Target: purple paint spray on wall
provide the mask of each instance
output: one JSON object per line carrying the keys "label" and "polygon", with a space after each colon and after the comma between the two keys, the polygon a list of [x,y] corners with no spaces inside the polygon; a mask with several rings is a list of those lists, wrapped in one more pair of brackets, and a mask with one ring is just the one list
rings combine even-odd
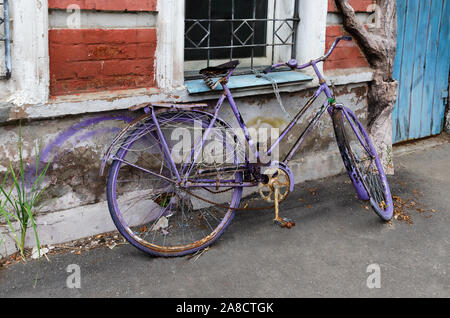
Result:
{"label": "purple paint spray on wall", "polygon": [[[111,116],[101,116],[88,119],[81,122],[60,133],[53,141],[42,149],[40,159],[38,165],[39,169],[36,171],[36,163],[33,164],[27,167],[26,172],[26,187],[31,188],[36,178],[49,161],[54,161],[59,156],[67,152],[68,151],[62,151],[62,146],[70,140],[73,137],[78,134],[82,133],[76,140],[75,145],[99,135],[105,136],[110,135],[113,137],[121,130],[116,127],[103,127],[89,131],[85,131],[95,125],[108,121],[122,121],[126,123],[130,123],[136,118],[128,115],[115,115]],[[35,158],[32,162],[36,162]]]}

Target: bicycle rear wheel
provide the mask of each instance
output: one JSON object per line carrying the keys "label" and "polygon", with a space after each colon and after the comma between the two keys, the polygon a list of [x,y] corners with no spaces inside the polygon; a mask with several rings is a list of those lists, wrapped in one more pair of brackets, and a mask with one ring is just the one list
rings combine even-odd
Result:
{"label": "bicycle rear wheel", "polygon": [[[176,184],[176,169],[183,179],[184,174],[183,167],[198,139],[211,122],[211,114],[199,112],[177,112],[165,112],[157,116],[161,131],[169,151],[169,155],[164,150],[163,142],[151,117],[145,119],[124,138],[113,160],[109,173],[107,191],[109,209],[113,220],[120,233],[133,245],[146,253],[157,256],[181,256],[195,252],[208,246],[218,239],[234,217],[235,210],[239,205],[242,194],[242,188],[217,186],[183,189]],[[239,149],[227,126],[222,121],[217,121],[211,137],[204,146],[202,155],[192,169],[189,180],[209,177],[198,174],[205,170],[212,171],[225,166],[236,167],[214,175],[213,179],[218,178],[234,181],[242,181],[242,173],[236,170],[240,155],[236,153]],[[223,145],[225,152],[212,154],[210,150],[220,149],[219,145]],[[232,163],[220,159],[225,155],[232,156]],[[175,168],[172,164],[170,158],[175,162]],[[208,202],[214,202],[219,205],[214,205]]]}
{"label": "bicycle rear wheel", "polygon": [[339,149],[347,171],[351,180],[360,199],[366,201],[370,201],[372,208],[381,219],[388,221],[392,218],[394,209],[392,198],[388,182],[383,167],[370,138],[363,126],[352,111],[342,106],[335,108],[332,115],[335,132]]}

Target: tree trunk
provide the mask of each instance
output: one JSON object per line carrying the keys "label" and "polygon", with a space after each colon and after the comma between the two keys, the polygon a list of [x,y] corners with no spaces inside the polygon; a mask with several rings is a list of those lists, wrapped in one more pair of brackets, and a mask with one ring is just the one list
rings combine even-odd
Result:
{"label": "tree trunk", "polygon": [[393,174],[392,153],[392,125],[391,114],[397,98],[397,83],[392,77],[394,63],[396,51],[397,27],[396,0],[377,0],[375,14],[375,26],[368,29],[357,17],[354,10],[347,0],[335,0],[336,5],[343,18],[343,25],[345,30],[355,39],[374,71],[373,81],[369,83],[368,98],[369,109],[368,130],[373,140],[387,173]]}

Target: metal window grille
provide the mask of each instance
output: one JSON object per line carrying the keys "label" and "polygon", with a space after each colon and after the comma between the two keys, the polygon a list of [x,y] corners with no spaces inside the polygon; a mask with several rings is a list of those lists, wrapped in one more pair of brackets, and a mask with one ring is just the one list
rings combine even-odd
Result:
{"label": "metal window grille", "polygon": [[[265,17],[258,17],[257,6],[261,4],[261,0],[249,0],[253,2],[251,15],[247,13],[248,18],[242,18],[242,14],[236,11],[236,3],[243,0],[230,0],[226,1],[231,7],[231,18],[220,19],[213,17],[213,10],[217,11],[217,7],[214,7],[213,0],[202,0],[207,2],[208,10],[208,18],[194,18],[187,14],[185,20],[185,52],[188,56],[190,51],[200,51],[207,52],[202,54],[206,59],[206,65],[209,67],[214,56],[219,49],[228,52],[230,61],[237,56],[236,52],[245,48],[249,52],[250,64],[250,73],[255,67],[255,53],[263,48],[265,55],[267,47],[271,48],[268,58],[275,64],[275,47],[284,46],[291,50],[291,57],[296,59],[296,37],[298,24],[300,20],[299,15],[299,0],[292,0],[294,4],[293,16],[284,18],[277,18],[277,0],[266,1],[267,5],[273,6],[273,13],[268,14],[269,10],[266,11]],[[213,45],[211,41],[213,34],[212,24],[222,24],[222,31],[226,24],[230,34],[225,38],[229,39],[229,43],[222,43],[219,45]],[[255,41],[257,36],[261,31],[261,23],[264,23],[264,43],[259,43]],[[267,31],[271,31],[270,36],[267,36]]]}
{"label": "metal window grille", "polygon": [[1,73],[0,78],[5,79],[9,79],[11,76],[11,48],[10,33],[10,29],[9,20],[10,22],[9,13],[9,0],[4,0],[0,5],[0,9],[1,7],[3,12],[0,16],[0,29],[3,24],[3,30],[0,31],[0,43],[3,43],[4,47],[4,56],[0,56],[0,60],[3,60],[2,65],[4,62],[4,67],[0,67]]}

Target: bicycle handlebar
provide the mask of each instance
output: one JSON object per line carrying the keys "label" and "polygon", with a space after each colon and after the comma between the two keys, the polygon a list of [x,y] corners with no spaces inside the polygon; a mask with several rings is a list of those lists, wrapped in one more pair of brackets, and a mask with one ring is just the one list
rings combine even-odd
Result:
{"label": "bicycle handlebar", "polygon": [[336,47],[338,43],[342,40],[348,41],[352,41],[354,39],[350,36],[343,36],[336,38],[336,39],[330,49],[327,53],[327,54],[302,66],[298,66],[298,62],[297,61],[293,59],[286,63],[284,63],[272,65],[266,68],[263,72],[265,74],[272,72],[277,68],[283,66],[287,66],[291,68],[292,69],[302,69],[306,67],[311,66],[312,63],[316,63],[321,61],[325,61],[332,53]]}
{"label": "bicycle handlebar", "polygon": [[332,53],[336,47],[338,43],[342,40],[348,41],[352,41],[353,38],[350,36],[340,36],[342,37],[338,37],[334,42],[327,54],[321,57],[319,60],[323,61],[327,59]]}

